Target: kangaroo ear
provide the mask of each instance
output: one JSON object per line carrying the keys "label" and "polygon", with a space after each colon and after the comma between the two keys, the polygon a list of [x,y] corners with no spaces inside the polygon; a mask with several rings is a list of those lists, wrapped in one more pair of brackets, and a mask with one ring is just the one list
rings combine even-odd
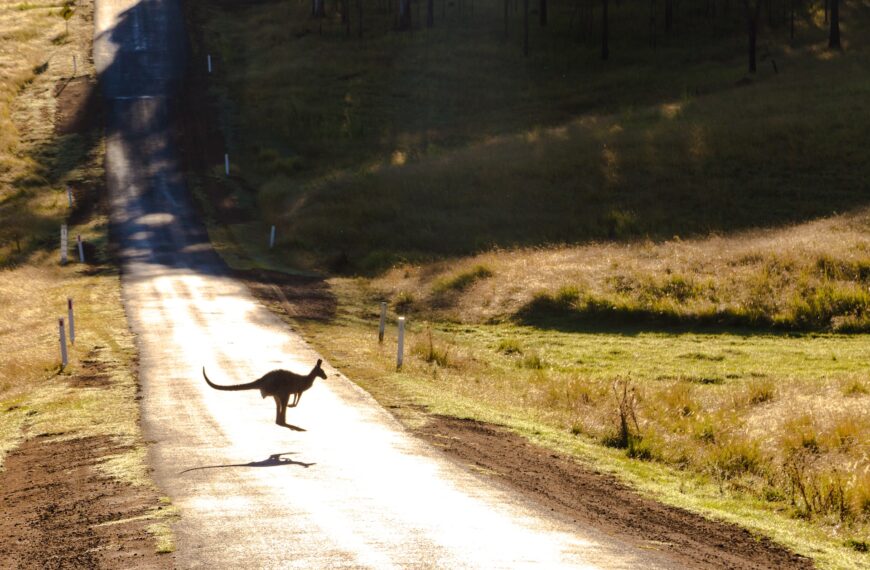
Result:
{"label": "kangaroo ear", "polygon": [[322,363],[322,359],[318,359],[316,364],[316,368],[320,368]]}

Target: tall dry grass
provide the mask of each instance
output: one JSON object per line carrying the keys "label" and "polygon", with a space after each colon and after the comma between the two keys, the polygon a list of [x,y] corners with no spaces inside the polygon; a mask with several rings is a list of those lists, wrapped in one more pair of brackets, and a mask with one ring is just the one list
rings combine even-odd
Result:
{"label": "tall dry grass", "polygon": [[[550,317],[574,318],[593,324],[640,323],[759,326],[806,330],[867,331],[870,324],[870,211],[837,216],[780,229],[748,231],[733,235],[659,242],[645,241],[625,244],[601,243],[582,246],[499,250],[448,262],[400,266],[370,281],[372,288],[387,299],[410,294],[416,301],[412,307],[429,316],[467,322],[544,319]],[[444,296],[444,284],[462,278],[470,271],[483,277],[468,281],[468,286]]]}

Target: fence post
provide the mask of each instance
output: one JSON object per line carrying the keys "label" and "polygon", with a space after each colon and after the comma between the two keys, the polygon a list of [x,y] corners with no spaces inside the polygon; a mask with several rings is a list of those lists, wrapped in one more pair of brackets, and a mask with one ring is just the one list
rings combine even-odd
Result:
{"label": "fence post", "polygon": [[380,315],[379,328],[378,339],[379,343],[383,343],[385,331],[386,311],[387,302],[381,302],[380,307]]}
{"label": "fence post", "polygon": [[397,362],[397,370],[401,370],[403,363],[404,334],[405,328],[405,317],[398,317],[398,339]]}
{"label": "fence post", "polygon": [[68,297],[68,319],[70,340],[70,344],[75,345],[75,327],[74,318],[73,299]]}
{"label": "fence post", "polygon": [[63,318],[59,318],[59,337],[61,356],[62,364],[62,368],[68,366],[68,355],[67,351],[65,335],[64,322]]}
{"label": "fence post", "polygon": [[67,257],[68,253],[68,228],[66,224],[61,225],[60,255],[60,259],[61,265],[65,265],[68,261]]}

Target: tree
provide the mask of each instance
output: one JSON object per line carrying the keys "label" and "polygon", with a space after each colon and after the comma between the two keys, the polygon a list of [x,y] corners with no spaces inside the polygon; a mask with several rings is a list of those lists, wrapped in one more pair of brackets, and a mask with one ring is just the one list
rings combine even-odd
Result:
{"label": "tree", "polygon": [[756,50],[758,26],[762,3],[762,0],[755,0],[754,7],[751,3],[751,0],[743,0],[744,7],[747,24],[747,28],[749,44],[748,48],[749,68],[749,73],[756,73]]}
{"label": "tree", "polygon": [[432,28],[434,25],[434,0],[427,0],[427,19],[426,23],[428,28]]}
{"label": "tree", "polygon": [[407,30],[411,29],[412,22],[411,19],[411,5],[410,0],[399,0],[399,7],[398,28],[401,30]]}
{"label": "tree", "polygon": [[539,8],[540,26],[546,26],[548,21],[548,14],[547,10],[548,8],[547,4],[547,0],[539,0]]}
{"label": "tree", "polygon": [[524,55],[528,57],[529,49],[529,0],[524,0]]}
{"label": "tree", "polygon": [[830,0],[830,23],[829,46],[830,49],[841,49],[841,45],[839,21],[839,8],[840,0]]}
{"label": "tree", "polygon": [[608,0],[602,0],[602,27],[601,60],[609,60],[609,50],[608,7]]}
{"label": "tree", "polygon": [[673,0],[665,0],[665,31],[669,33],[673,28]]}

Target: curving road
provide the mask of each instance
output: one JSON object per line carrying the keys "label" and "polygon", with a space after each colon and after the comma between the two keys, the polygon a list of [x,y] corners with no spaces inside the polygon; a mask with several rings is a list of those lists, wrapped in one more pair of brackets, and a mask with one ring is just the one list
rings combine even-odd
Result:
{"label": "curving road", "polygon": [[274,404],[253,392],[218,392],[207,387],[199,371],[204,364],[214,382],[248,382],[276,366],[306,372],[318,357],[306,343],[255,301],[241,284],[228,277],[190,206],[176,160],[171,131],[174,91],[183,71],[183,33],[179,8],[173,0],[97,0],[95,59],[103,84],[108,114],[106,163],[114,231],[122,249],[124,298],[130,322],[139,339],[143,420],[158,484],[182,511],[177,528],[177,563],[183,568],[317,568],[340,567],[403,568],[601,568],[674,567],[662,554],[632,548],[619,540],[554,519],[449,461],[411,436],[366,394],[330,367],[328,380],[318,381],[287,418],[308,431],[294,431],[274,426]]}

